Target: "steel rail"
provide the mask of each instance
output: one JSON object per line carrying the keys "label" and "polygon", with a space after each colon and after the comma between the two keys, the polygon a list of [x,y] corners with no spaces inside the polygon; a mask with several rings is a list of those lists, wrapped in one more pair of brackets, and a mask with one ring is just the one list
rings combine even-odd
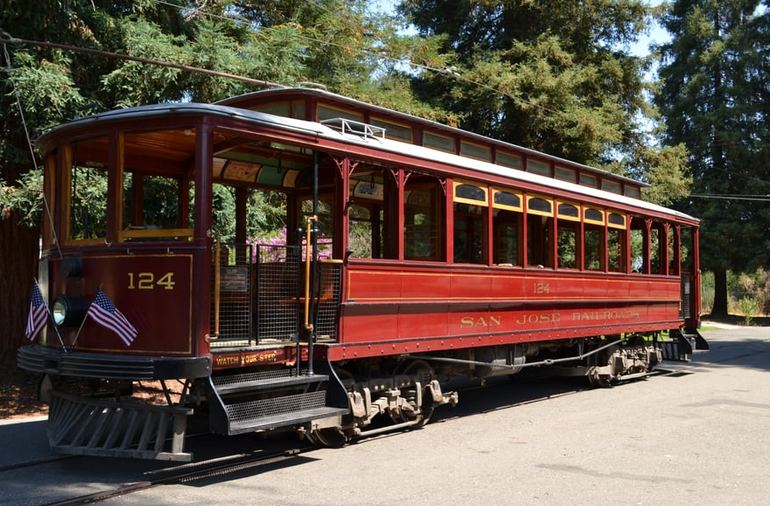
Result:
{"label": "steel rail", "polygon": [[[275,463],[288,460],[314,448],[310,446],[300,448],[282,451],[264,455],[240,455],[215,459],[208,461],[183,465],[174,468],[167,474],[154,479],[132,483],[112,489],[47,503],[46,506],[71,506],[89,504],[149,489],[160,485],[181,484],[236,472],[252,468],[257,466]],[[151,474],[162,474],[165,470],[152,471]]]}

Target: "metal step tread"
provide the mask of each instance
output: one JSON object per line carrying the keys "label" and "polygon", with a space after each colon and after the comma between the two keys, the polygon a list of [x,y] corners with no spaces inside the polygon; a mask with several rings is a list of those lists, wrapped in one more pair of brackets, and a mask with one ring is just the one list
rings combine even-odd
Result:
{"label": "metal step tread", "polygon": [[341,416],[350,412],[347,408],[324,407],[318,407],[260,417],[248,420],[243,420],[235,422],[231,422],[229,428],[229,435],[234,435],[259,430],[265,430],[295,425],[318,419],[334,416]]}
{"label": "metal step tread", "polygon": [[238,382],[229,383],[215,384],[216,390],[221,395],[239,392],[254,391],[275,388],[304,385],[312,383],[319,383],[328,381],[328,375],[323,375],[316,374],[312,375],[308,375],[251,380]]}

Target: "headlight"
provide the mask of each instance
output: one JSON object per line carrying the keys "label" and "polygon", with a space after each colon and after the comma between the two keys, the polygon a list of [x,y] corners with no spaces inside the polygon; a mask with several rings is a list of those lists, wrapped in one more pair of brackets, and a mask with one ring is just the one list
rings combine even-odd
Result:
{"label": "headlight", "polygon": [[87,308],[87,304],[84,298],[78,295],[62,295],[57,297],[52,307],[52,312],[54,323],[58,326],[79,326],[86,314]]}
{"label": "headlight", "polygon": [[67,310],[65,302],[62,298],[57,298],[53,305],[52,312],[54,322],[56,326],[61,326],[66,319]]}

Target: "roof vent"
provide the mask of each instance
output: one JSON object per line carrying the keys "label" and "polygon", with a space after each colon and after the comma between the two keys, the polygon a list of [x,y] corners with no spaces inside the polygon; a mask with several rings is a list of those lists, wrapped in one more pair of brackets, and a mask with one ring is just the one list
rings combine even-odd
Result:
{"label": "roof vent", "polygon": [[332,119],[323,120],[319,123],[339,131],[344,134],[351,134],[367,138],[375,138],[384,140],[386,129],[381,127],[376,126],[344,118],[330,118]]}

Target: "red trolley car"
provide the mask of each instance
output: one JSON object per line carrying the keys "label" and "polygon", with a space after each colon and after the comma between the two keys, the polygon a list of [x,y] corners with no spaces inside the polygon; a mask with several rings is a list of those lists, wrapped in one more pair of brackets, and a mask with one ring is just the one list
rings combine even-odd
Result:
{"label": "red trolley car", "polygon": [[[294,427],[316,444],[337,445],[353,437],[424,424],[438,405],[457,402],[457,394],[442,391],[442,381],[455,375],[486,376],[515,373],[526,367],[551,367],[555,372],[584,375],[598,387],[646,374],[663,358],[686,359],[694,348],[708,348],[697,332],[699,322],[698,219],[640,200],[641,183],[597,169],[315,89],[279,89],[253,93],[214,104],[164,104],[113,111],[60,126],[37,141],[45,159],[45,190],[52,217],[45,221],[38,284],[53,318],[36,342],[19,350],[19,367],[45,375],[43,394],[50,399],[49,440],[59,452],[179,460],[190,459],[183,446],[188,416],[207,415],[210,431],[226,434]],[[286,239],[278,244],[256,244],[247,237],[248,200],[254,190],[278,192],[285,206]],[[235,240],[226,244],[216,239],[212,206],[215,184],[234,195]],[[134,337],[121,336],[88,316],[97,292],[104,294],[136,330]],[[134,384],[160,381],[166,403],[148,402],[131,395]]]}

